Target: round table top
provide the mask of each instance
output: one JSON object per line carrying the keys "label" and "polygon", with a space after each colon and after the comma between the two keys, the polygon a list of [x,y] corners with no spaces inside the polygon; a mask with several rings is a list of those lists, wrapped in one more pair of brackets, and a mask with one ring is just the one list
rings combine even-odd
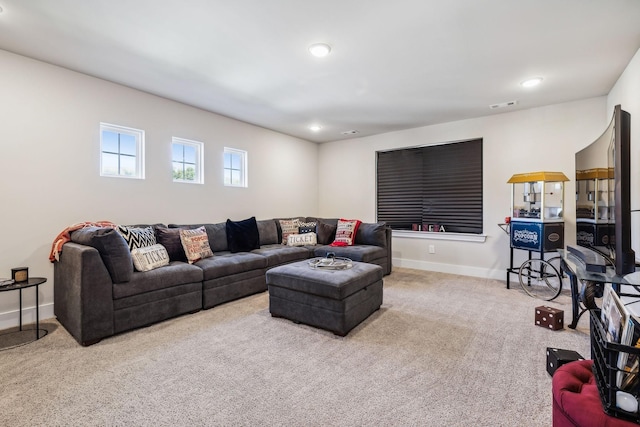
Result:
{"label": "round table top", "polygon": [[23,282],[16,282],[10,285],[0,286],[0,292],[15,290],[22,289],[30,287],[39,285],[44,283],[48,280],[46,278],[38,277],[30,277],[27,281]]}

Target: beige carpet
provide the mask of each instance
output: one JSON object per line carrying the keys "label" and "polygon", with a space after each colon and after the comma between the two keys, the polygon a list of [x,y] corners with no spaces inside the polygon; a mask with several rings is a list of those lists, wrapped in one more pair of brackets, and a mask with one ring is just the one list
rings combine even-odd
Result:
{"label": "beige carpet", "polygon": [[[58,323],[48,320],[49,335],[34,343],[0,352],[0,426],[40,426],[134,425],[141,426],[208,425],[355,426],[390,425],[415,426],[551,426],[551,379],[545,371],[546,346],[572,349],[589,358],[588,317],[583,315],[577,330],[550,331],[534,325],[534,308],[543,303],[524,294],[519,288],[505,289],[504,282],[398,268],[385,279],[383,307],[343,339],[321,330],[269,316],[267,292],[111,338],[90,347],[80,347]],[[549,305],[565,310],[565,321],[569,324],[571,310],[568,296],[563,295]]]}

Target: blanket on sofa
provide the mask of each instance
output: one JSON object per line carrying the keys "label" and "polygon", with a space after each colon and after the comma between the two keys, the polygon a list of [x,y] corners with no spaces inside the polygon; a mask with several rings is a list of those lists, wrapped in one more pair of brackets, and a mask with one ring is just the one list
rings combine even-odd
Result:
{"label": "blanket on sofa", "polygon": [[57,235],[53,242],[49,257],[50,262],[59,261],[59,255],[62,250],[63,245],[71,240],[70,233],[73,231],[89,227],[95,227],[116,228],[118,225],[108,221],[88,222],[83,222],[72,225],[66,228]]}

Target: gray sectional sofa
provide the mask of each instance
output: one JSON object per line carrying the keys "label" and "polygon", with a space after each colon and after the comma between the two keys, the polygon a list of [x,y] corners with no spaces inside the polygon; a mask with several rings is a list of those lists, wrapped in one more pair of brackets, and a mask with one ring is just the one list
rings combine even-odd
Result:
{"label": "gray sectional sofa", "polygon": [[202,310],[253,294],[267,290],[265,275],[268,270],[277,266],[314,257],[321,257],[331,253],[357,261],[380,265],[385,276],[391,273],[391,229],[384,223],[361,223],[352,246],[335,247],[329,245],[331,237],[326,235],[326,231],[336,224],[339,219],[325,219],[298,217],[303,222],[317,221],[319,229],[317,246],[283,246],[279,219],[258,220],[259,248],[250,251],[232,253],[229,249],[225,223],[209,224],[170,225],[154,224],[154,228],[163,232],[175,228],[196,228],[204,226],[214,256],[202,259],[192,264],[185,261],[171,260],[168,265],[145,272],[134,271],[130,257],[117,255],[120,240],[114,238],[116,230],[79,230],[71,233],[71,242],[65,244],[54,267],[54,312],[58,320],[81,345],[90,345],[110,336],[177,316]]}

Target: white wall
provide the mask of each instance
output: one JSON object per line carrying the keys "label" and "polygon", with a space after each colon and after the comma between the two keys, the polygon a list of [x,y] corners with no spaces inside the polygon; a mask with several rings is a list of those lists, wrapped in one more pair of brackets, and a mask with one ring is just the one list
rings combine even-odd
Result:
{"label": "white wall", "polygon": [[[506,182],[515,173],[542,171],[560,171],[572,179],[565,187],[565,207],[568,218],[575,218],[574,175],[575,152],[583,148],[601,135],[607,123],[605,96],[580,101],[413,129],[380,135],[324,144],[319,147],[319,196],[320,216],[347,216],[369,221],[375,220],[375,151],[464,140],[481,137],[483,141],[484,233],[487,237],[484,243],[393,237],[393,265],[503,279],[509,263],[509,238],[498,226],[510,212],[510,186]],[[566,243],[575,243],[575,220],[565,222]],[[435,254],[428,254],[428,245],[435,245]],[[524,255],[524,251],[516,251],[516,257]]]}
{"label": "white wall", "polygon": [[[613,114],[615,105],[621,104],[622,109],[630,113],[631,119],[631,209],[634,210],[640,209],[640,50],[638,50],[610,92],[607,98],[607,119],[610,120]],[[640,259],[640,212],[632,212],[632,246],[636,253],[636,260]]]}
{"label": "white wall", "polygon": [[[240,220],[255,215],[258,219],[295,215],[318,215],[318,192],[317,145],[312,143],[237,121],[155,96],[0,50],[0,169],[2,176],[0,183],[1,216],[3,227],[0,242],[0,277],[10,277],[10,268],[27,265],[31,276],[44,276],[49,280],[40,291],[41,312],[45,318],[53,316],[53,266],[47,259],[53,238],[67,226],[80,221],[109,220],[121,224],[162,222],[171,223],[221,222],[228,218]],[[146,180],[99,177],[99,125],[100,121],[146,130]],[[172,183],[170,142],[172,135],[204,142],[205,185]],[[249,164],[248,189],[227,188],[222,185],[222,154],[224,146],[247,150]],[[0,296],[0,329],[18,324],[18,292],[2,292]],[[34,291],[24,291],[26,308],[35,306]],[[36,318],[30,310],[25,320]]]}

